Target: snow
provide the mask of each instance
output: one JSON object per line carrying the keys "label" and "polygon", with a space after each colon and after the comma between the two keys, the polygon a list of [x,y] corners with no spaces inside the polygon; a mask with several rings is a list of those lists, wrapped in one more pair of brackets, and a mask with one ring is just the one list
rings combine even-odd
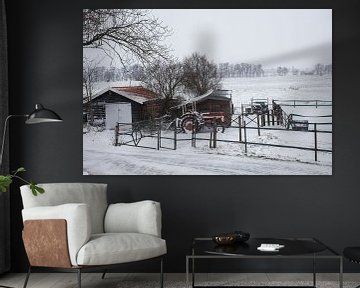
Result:
{"label": "snow", "polygon": [[[105,130],[100,132],[88,131],[83,136],[83,175],[90,175],[332,175],[332,153],[318,152],[318,161],[314,161],[314,151],[310,151],[254,145],[247,145],[247,154],[243,143],[233,143],[217,142],[217,148],[209,148],[209,131],[197,134],[197,138],[203,138],[207,140],[197,140],[196,148],[191,147],[190,134],[177,134],[177,138],[189,141],[177,141],[177,150],[170,150],[174,144],[172,140],[162,140],[162,146],[169,148],[160,150],[126,146],[114,146],[114,130]],[[303,100],[332,100],[332,76],[296,76],[273,76],[257,78],[238,78],[224,79],[222,89],[228,89],[233,90],[232,96],[234,105],[238,107],[242,104],[250,103],[251,98],[266,98],[280,100],[294,99]],[[262,130],[259,137],[256,129],[247,129],[247,142],[267,143],[314,148],[314,133],[288,130],[276,131]],[[289,105],[288,110],[296,114],[307,115],[332,115],[332,107],[298,107],[294,110]],[[318,148],[332,150],[332,133],[317,133],[318,143]],[[239,141],[239,129],[231,127],[225,130],[225,133],[218,133],[216,138],[223,140]],[[157,144],[157,138],[143,138],[138,145],[156,148]],[[308,118],[309,122],[332,122],[331,118]],[[173,138],[173,131],[163,131],[161,136]],[[128,141],[132,139],[128,136],[122,136],[120,141]],[[318,130],[332,130],[324,128],[322,124]],[[248,125],[254,127],[255,122]]]}
{"label": "snow", "polygon": [[222,89],[231,89],[235,106],[241,106],[241,103],[250,103],[251,98],[265,98],[277,100],[291,100],[295,99],[300,100],[332,100],[332,76],[330,75],[319,76],[315,75],[290,75],[286,76],[272,76],[248,78],[231,78],[223,79]]}
{"label": "snow", "polygon": [[140,104],[142,104],[150,99],[137,95],[136,94],[125,91],[121,91],[115,88],[105,88],[96,93],[93,97],[93,99],[95,99],[103,94],[108,91],[111,91],[115,93],[123,96],[131,100]]}
{"label": "snow", "polygon": [[[235,151],[232,155],[224,155],[221,148],[217,148],[210,154],[203,144],[198,148],[192,148],[190,142],[184,141],[178,150],[152,150],[144,148],[138,148],[127,146],[112,146],[114,140],[113,131],[106,130],[101,132],[91,132],[84,135],[84,148],[83,155],[84,175],[312,175],[316,174],[321,175],[331,174],[331,166],[328,165],[296,162],[277,159],[262,158],[245,156],[239,147],[237,156]],[[156,147],[154,142],[152,147]]]}
{"label": "snow", "polygon": [[105,91],[113,87],[120,87],[135,86],[139,86],[143,85],[142,82],[138,81],[126,80],[120,80],[122,81],[106,82],[95,82],[94,85],[95,97],[101,94]]}

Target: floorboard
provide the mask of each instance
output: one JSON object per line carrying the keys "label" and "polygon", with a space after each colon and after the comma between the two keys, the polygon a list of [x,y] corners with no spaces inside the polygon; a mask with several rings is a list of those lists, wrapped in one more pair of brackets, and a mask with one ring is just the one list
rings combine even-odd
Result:
{"label": "floorboard", "polygon": [[[259,285],[263,285],[270,281],[281,282],[287,282],[291,281],[298,282],[302,282],[306,281],[310,286],[312,282],[312,274],[308,273],[217,273],[213,273],[209,274],[201,273],[197,275],[196,280],[198,284],[213,282],[222,282],[226,283],[226,281],[251,282]],[[105,280],[101,279],[102,273],[83,273],[82,278],[82,288],[117,288],[122,287],[121,283],[127,284],[124,287],[131,287],[131,283],[137,284],[142,283],[157,283],[159,280],[159,274],[151,273],[107,273]],[[77,277],[76,273],[32,273],[29,280],[28,288],[77,288]],[[10,286],[16,288],[22,288],[26,274],[24,273],[9,273],[0,276],[0,285]],[[176,288],[180,286],[185,288],[185,274],[181,273],[170,273],[165,275],[165,288],[167,283],[177,283]],[[338,274],[334,273],[320,273],[316,275],[318,281],[338,281]],[[360,273],[344,273],[344,283],[360,283]]]}

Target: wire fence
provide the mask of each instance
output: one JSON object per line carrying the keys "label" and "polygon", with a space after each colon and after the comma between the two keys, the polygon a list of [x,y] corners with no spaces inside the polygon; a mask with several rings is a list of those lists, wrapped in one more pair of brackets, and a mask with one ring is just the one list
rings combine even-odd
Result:
{"label": "wire fence", "polygon": [[[237,129],[236,138],[230,139],[222,139],[219,135],[219,127],[215,124],[211,127],[207,127],[207,132],[197,132],[200,130],[193,124],[192,134],[184,134],[178,123],[176,118],[170,126],[168,122],[158,121],[144,121],[133,123],[117,123],[115,130],[115,146],[124,145],[158,150],[163,149],[177,150],[180,142],[186,141],[190,142],[191,147],[196,147],[198,141],[207,141],[209,148],[216,148],[219,143],[231,143],[244,146],[245,155],[252,146],[263,146],[310,151],[314,152],[314,160],[318,162],[318,156],[319,152],[332,153],[332,149],[328,149],[319,146],[318,138],[320,134],[332,134],[331,130],[318,129],[321,127],[332,125],[332,123],[312,123],[313,128],[300,131],[296,131],[282,127],[280,128],[275,126],[279,120],[270,116],[267,120],[261,119],[261,115],[257,115],[252,118],[241,116],[234,118],[231,125],[225,129]],[[298,145],[290,145],[271,143],[258,142],[251,140],[248,136],[251,131],[256,131],[257,135],[261,136],[263,132],[270,131],[280,131],[283,133],[312,133],[313,137],[312,146]],[[141,139],[151,138],[156,140],[154,145],[141,145]],[[170,145],[164,145],[164,140],[171,143]],[[273,127],[262,125],[264,124],[274,125]],[[178,137],[180,132],[183,137]],[[208,138],[203,136],[208,134]]]}
{"label": "wire fence", "polygon": [[302,107],[307,106],[315,107],[332,106],[332,101],[328,100],[301,100],[293,99],[291,100],[273,100],[273,104],[274,103],[278,105],[285,106],[297,107],[298,106]]}

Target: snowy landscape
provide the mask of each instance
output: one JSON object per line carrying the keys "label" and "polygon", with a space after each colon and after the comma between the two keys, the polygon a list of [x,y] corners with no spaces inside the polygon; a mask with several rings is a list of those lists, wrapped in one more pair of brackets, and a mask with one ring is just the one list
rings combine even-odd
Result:
{"label": "snowy landscape", "polygon": [[[314,161],[314,152],[292,149],[253,145],[249,145],[247,155],[245,155],[243,144],[225,143],[219,142],[217,148],[209,148],[208,141],[198,141],[196,148],[191,147],[190,141],[180,142],[177,150],[155,150],[126,146],[114,146],[115,139],[113,130],[106,130],[99,132],[91,131],[83,135],[84,165],[83,175],[166,175],[170,174],[187,175],[332,175],[332,153],[319,153],[319,158],[317,162]],[[223,88],[232,90],[233,103],[237,109],[243,103],[249,103],[252,98],[264,98],[284,100],[290,99],[313,100],[332,100],[332,80],[331,76],[276,76],[256,78],[232,78],[223,80]],[[309,147],[313,147],[314,137],[312,132],[289,131],[264,131],[259,137],[256,130],[249,130],[249,141]],[[325,115],[332,114],[332,106],[328,107],[297,107],[303,115]],[[332,134],[319,134],[319,147],[332,150]],[[219,139],[238,139],[238,128],[227,128],[224,133],[218,133]],[[156,139],[144,138],[140,145],[156,147]],[[170,148],[173,144],[171,140],[163,140],[163,145]],[[188,134],[180,133],[177,137],[190,138]],[[210,133],[205,132],[201,137],[208,138]],[[167,133],[171,136],[173,131],[164,132],[163,137]]]}
{"label": "snowy landscape", "polygon": [[330,9],[234,9],[230,10],[224,9],[83,9],[83,175],[333,175],[332,77],[332,18]]}

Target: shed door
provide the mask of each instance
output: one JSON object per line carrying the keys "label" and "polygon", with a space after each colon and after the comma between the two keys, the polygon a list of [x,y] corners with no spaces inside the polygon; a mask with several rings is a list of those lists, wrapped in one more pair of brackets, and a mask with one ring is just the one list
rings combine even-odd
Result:
{"label": "shed door", "polygon": [[115,127],[117,122],[122,123],[132,123],[131,103],[112,103],[110,104],[106,104],[105,108],[106,116],[106,129],[115,129]]}

